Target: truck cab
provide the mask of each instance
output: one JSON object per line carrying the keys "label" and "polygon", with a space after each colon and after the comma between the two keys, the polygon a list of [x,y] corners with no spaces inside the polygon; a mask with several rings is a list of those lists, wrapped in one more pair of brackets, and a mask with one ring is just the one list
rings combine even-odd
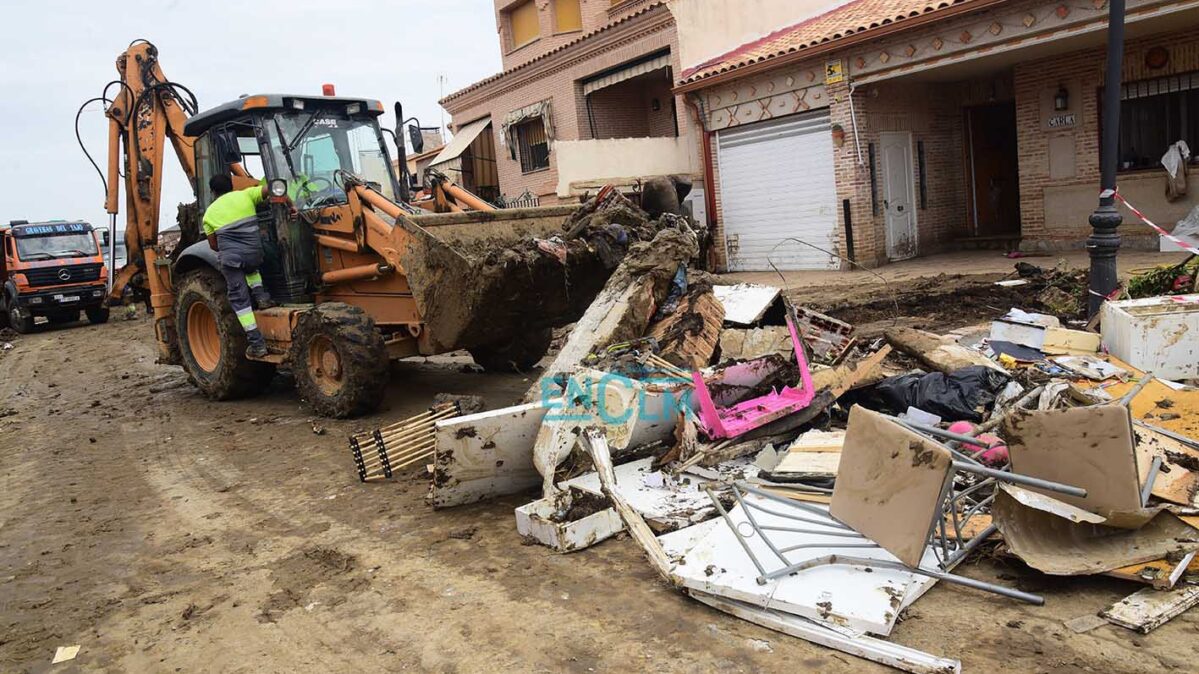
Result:
{"label": "truck cab", "polygon": [[23,220],[15,220],[0,226],[0,280],[3,284],[0,294],[0,326],[6,325],[21,333],[32,332],[37,317],[46,317],[51,324],[63,324],[77,321],[82,310],[91,323],[105,323],[109,314],[105,302],[108,273],[102,256],[99,239],[91,224],[80,221],[55,221],[31,223]]}

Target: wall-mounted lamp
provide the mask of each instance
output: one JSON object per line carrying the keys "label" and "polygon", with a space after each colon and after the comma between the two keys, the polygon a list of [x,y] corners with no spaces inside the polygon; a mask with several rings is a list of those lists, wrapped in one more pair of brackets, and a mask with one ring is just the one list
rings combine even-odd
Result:
{"label": "wall-mounted lamp", "polygon": [[662,106],[659,98],[653,98],[651,102],[651,110],[655,112],[660,111]]}
{"label": "wall-mounted lamp", "polygon": [[1054,110],[1059,112],[1069,110],[1069,92],[1064,86],[1060,86],[1054,97]]}
{"label": "wall-mounted lamp", "polygon": [[832,124],[831,131],[832,139],[835,147],[839,148],[843,146],[845,141],[845,136],[846,136],[844,128],[838,124]]}

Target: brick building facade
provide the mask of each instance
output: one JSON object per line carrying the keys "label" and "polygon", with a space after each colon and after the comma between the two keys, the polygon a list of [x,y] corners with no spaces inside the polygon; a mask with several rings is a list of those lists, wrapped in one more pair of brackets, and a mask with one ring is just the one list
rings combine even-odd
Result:
{"label": "brick building facade", "polygon": [[[455,132],[482,122],[478,143],[493,144],[499,192],[509,198],[526,193],[539,197],[542,205],[573,198],[571,185],[578,181],[644,176],[633,156],[625,166],[615,165],[605,172],[588,153],[609,149],[601,143],[618,139],[645,139],[649,154],[682,155],[678,172],[688,172],[688,164],[698,162],[693,117],[671,90],[679,71],[677,36],[672,16],[664,3],[645,0],[495,0],[497,28],[503,54],[504,71],[445,97],[440,103],[451,115]],[[574,17],[577,9],[578,17],[564,31],[560,16]],[[573,167],[569,176],[559,174],[563,165]],[[445,166],[452,166],[451,157],[439,158]],[[597,166],[590,174],[576,168]],[[669,173],[660,166],[647,170]]]}
{"label": "brick building facade", "polygon": [[[708,188],[715,191],[719,259],[726,269],[766,269],[781,260],[798,268],[820,268],[826,261],[800,255],[803,246],[835,248],[838,255],[867,266],[962,246],[1054,250],[1081,247],[1090,231],[1086,218],[1098,202],[1099,95],[1103,85],[1106,4],[992,0],[960,0],[938,3],[903,0],[857,0],[779,31],[708,62],[686,67],[676,89],[701,106],[710,147]],[[1187,197],[1171,202],[1164,197],[1165,173],[1156,161],[1173,141],[1186,140],[1199,151],[1199,76],[1198,2],[1129,0],[1125,59],[1120,192],[1162,223],[1173,223],[1199,204],[1199,182],[1193,168]],[[1124,246],[1157,248],[1157,236],[1125,214]],[[744,198],[758,177],[780,171],[796,173],[794,181],[772,181],[775,191]],[[822,180],[821,164],[831,164],[832,184],[824,191],[808,184]],[[771,143],[804,152],[802,161],[772,150]],[[789,241],[788,226],[810,238],[805,243]],[[788,126],[787,119],[811,120]],[[804,202],[819,199],[818,209]]]}

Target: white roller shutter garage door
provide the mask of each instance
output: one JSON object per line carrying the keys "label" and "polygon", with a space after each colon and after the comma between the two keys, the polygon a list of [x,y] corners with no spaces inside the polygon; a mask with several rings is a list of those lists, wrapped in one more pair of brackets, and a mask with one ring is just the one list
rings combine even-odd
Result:
{"label": "white roller shutter garage door", "polygon": [[718,164],[726,251],[729,271],[770,271],[771,263],[780,270],[822,270],[839,268],[838,259],[834,256],[790,239],[797,239],[834,253],[837,248],[837,226],[834,160],[828,111],[822,110],[718,132]]}

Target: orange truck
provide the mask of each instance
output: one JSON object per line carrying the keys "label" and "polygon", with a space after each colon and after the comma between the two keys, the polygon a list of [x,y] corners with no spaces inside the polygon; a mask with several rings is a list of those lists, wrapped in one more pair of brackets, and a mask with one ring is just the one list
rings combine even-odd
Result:
{"label": "orange truck", "polygon": [[106,304],[108,273],[101,252],[99,239],[91,224],[79,221],[56,221],[32,223],[22,220],[15,220],[0,226],[0,245],[4,249],[0,261],[0,278],[4,282],[0,296],[0,327],[7,325],[20,333],[32,332],[37,317],[46,317],[51,324],[63,324],[77,321],[82,310],[92,324],[104,323],[108,320],[109,310]]}

